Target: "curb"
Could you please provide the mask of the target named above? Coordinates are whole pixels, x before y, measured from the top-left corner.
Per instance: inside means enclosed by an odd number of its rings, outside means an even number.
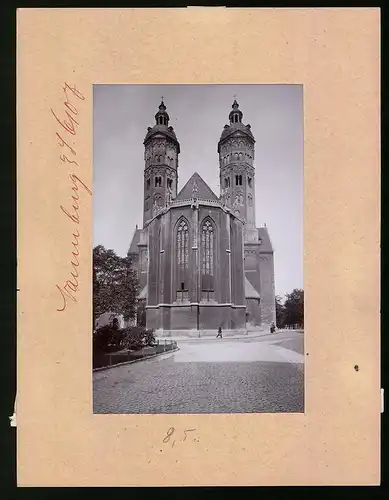
[[[95,372],[106,370],[117,367],[125,365],[143,361],[154,358],[161,355],[175,352],[179,350],[178,346],[177,348],[172,350],[159,353],[133,360],[126,361],[112,365],[101,367],[95,368],[91,371],[94,373]]]
[[[284,333],[288,330],[280,330],[273,333],[268,332],[262,333],[258,333],[254,335],[250,334],[238,336],[224,336],[221,340],[225,339],[230,340],[253,339],[261,338],[265,336],[275,335]],[[159,337],[160,340],[174,340],[177,342],[189,342],[191,341],[196,342],[200,340],[203,341],[207,341],[216,340],[216,335],[215,337],[209,336],[199,337],[201,338],[195,337],[187,337],[183,336],[181,337]],[[304,333],[302,332],[299,331],[299,333]]]

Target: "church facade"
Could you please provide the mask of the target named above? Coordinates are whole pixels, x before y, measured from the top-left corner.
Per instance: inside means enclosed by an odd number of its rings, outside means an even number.
[[[169,117],[163,100],[156,115],[154,128],[149,127],[144,142],[144,195],[143,228],[136,228],[128,253],[137,269],[141,292],[138,298],[146,304],[146,326],[162,336],[186,334],[192,336],[213,335],[220,325],[226,333],[267,328],[275,319],[275,298],[273,249],[266,226],[257,228],[255,218],[255,197],[254,138],[250,125],[242,124],[243,114],[235,99],[229,117],[229,124],[224,126],[217,147],[219,159],[220,195],[216,195],[201,177],[195,172],[179,192],[178,185],[180,146],[173,127],[169,126]]]

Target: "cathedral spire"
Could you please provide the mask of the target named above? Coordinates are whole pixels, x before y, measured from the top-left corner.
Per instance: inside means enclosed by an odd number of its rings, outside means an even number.
[[[163,95],[161,99],[161,104],[159,105],[159,109],[155,116],[156,121],[156,125],[163,125],[168,126],[169,120],[169,116],[167,112],[166,111],[166,107],[163,100]]]
[[[230,124],[237,123],[241,123],[242,121],[243,114],[241,110],[239,109],[239,105],[235,97],[237,96],[234,96],[234,100],[232,106],[232,110],[229,115]]]

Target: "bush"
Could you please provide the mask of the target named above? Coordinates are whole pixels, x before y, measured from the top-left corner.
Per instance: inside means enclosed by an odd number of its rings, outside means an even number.
[[[151,346],[155,344],[155,338],[153,330],[147,330],[143,327],[139,326],[133,326],[127,328],[123,330],[123,334],[124,338],[123,343],[127,349],[138,350],[146,346]]]
[[[121,331],[115,326],[108,324],[104,326],[97,329],[93,332],[93,348],[94,352],[102,352],[107,353],[112,352],[119,349],[122,339]]]
[[[154,346],[156,342],[154,332],[151,330],[147,330],[143,327],[133,326],[121,329],[111,325],[106,325],[93,331],[93,350],[95,357],[101,353],[110,353],[124,349],[133,350],[139,350],[146,346]]]

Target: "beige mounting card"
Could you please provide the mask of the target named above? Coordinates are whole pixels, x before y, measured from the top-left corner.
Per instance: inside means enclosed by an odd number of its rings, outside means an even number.
[[[380,480],[380,268],[380,10],[372,8],[272,9],[79,9],[19,9],[17,15],[18,255],[18,328],[17,473],[19,486],[324,485],[377,485]],[[252,83],[291,83],[304,85],[304,287],[306,295],[306,414],[144,415],[92,415],[91,347],[92,305],[92,86],[98,83],[188,83],[195,84]],[[63,311],[58,285],[70,278],[74,231],[59,207],[72,204],[72,196],[79,197],[77,244],[79,255],[77,302],[69,302]],[[65,100],[77,108],[79,125],[76,134],[64,145],[51,110],[66,116]],[[187,428],[196,428],[196,438],[179,441],[173,449],[162,442],[171,426],[180,434]]]

